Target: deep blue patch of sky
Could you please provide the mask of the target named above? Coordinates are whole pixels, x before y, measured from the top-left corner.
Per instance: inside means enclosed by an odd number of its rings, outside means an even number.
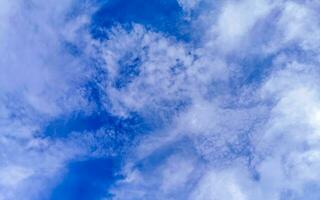
[[[102,6],[100,10],[93,16],[91,28],[92,34],[96,39],[105,39],[107,36],[105,31],[115,25],[121,25],[130,30],[133,23],[143,24],[146,27],[152,30],[163,33],[169,36],[172,36],[179,40],[187,41],[189,38],[190,25],[185,17],[182,9],[176,0],[148,0],[147,2],[144,0],[132,0],[128,1],[124,0],[105,0],[100,2]]]
[[[115,180],[120,179],[115,174],[116,170],[119,169],[118,163],[116,159],[106,158],[101,158],[97,159],[91,159],[80,161],[70,163],[68,169],[68,174],[64,178],[63,182],[54,189],[50,198],[52,200],[89,200],[93,200],[110,197],[111,198],[110,194],[108,194],[107,190]]]

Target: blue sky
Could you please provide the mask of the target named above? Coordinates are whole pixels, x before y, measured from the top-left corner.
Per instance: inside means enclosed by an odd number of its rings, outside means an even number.
[[[319,88],[320,28],[319,19],[320,3],[316,0],[227,0],[223,1],[199,0],[45,0],[0,0],[0,200],[193,200],[316,200],[320,198],[320,134],[320,92]]]

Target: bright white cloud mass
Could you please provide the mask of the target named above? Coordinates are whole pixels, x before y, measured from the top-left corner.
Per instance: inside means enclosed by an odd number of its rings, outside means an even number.
[[[315,200],[320,199],[320,25],[320,2],[316,0],[235,0],[218,1],[202,0],[133,1],[113,0],[82,1],[64,0],[0,0],[0,200],[76,199],[155,200]]]

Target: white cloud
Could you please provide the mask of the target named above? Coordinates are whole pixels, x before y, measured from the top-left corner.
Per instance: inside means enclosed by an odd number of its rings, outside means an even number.
[[[180,5],[183,9],[187,11],[196,7],[201,1],[202,0],[177,0]]]
[[[296,45],[296,47],[299,47],[306,51],[315,51],[319,54],[319,45],[317,45],[319,40],[319,24],[315,23],[317,18],[319,17],[319,2],[315,1],[307,1],[303,2],[295,1],[286,1],[278,6],[278,9],[281,9],[281,13],[276,19],[273,34],[272,40],[268,42],[266,46],[266,50],[271,53],[275,51],[283,50],[285,48]]]
[[[129,32],[119,25],[108,32],[108,40],[100,42],[91,40],[83,28],[89,21],[85,15],[69,22],[63,19],[73,1],[21,2],[3,1],[0,12],[0,52],[2,56],[0,63],[0,147],[0,199],[19,199],[28,191],[26,198],[32,199],[43,191],[42,183],[52,184],[68,160],[85,151],[73,141],[53,141],[36,137],[43,122],[86,105],[79,85],[90,76],[81,61],[71,56],[61,44],[65,42],[78,43],[84,50],[85,54],[90,54],[93,47],[102,53],[94,56],[102,60],[102,68],[108,76],[102,84],[105,90],[105,108],[122,117],[131,112],[137,112],[149,120],[163,120],[167,123],[165,128],[140,139],[139,145],[133,148],[123,170],[125,179],[117,183],[112,189],[115,199],[215,199],[219,200],[230,199],[250,200],[257,199],[289,199],[306,198],[310,183],[318,188],[320,158],[319,133],[320,113],[318,64],[320,27],[317,21],[319,4],[315,1],[249,1],[230,1],[215,4],[218,8],[212,13],[206,8],[194,22],[194,31],[203,30],[197,44],[187,44],[135,24]],[[248,63],[229,58],[272,59],[268,64],[270,69],[256,85],[239,80],[243,73],[247,73]],[[187,12],[197,6],[198,1],[178,1]],[[261,63],[257,62],[254,67],[259,68]],[[36,181],[35,185],[29,184]]]
[[[239,177],[236,173],[238,172],[230,171],[217,172],[215,171],[208,171],[203,177],[194,191],[191,195],[189,199],[196,200],[216,200],[221,199],[240,200],[244,200],[248,199],[247,196],[241,187],[239,183]]]
[[[85,70],[78,60],[69,55],[63,46],[63,42],[67,42],[63,35],[65,34],[64,27],[58,28],[61,26],[67,26],[64,17],[67,13],[67,8],[71,6],[71,2],[65,1],[63,3],[48,2],[44,3],[38,1],[24,2],[20,1],[14,2],[5,1],[4,10],[2,13],[5,26],[0,32],[1,36],[0,50],[2,57],[0,64],[0,97],[3,107],[2,111],[5,112],[4,118],[10,118],[14,113],[21,112],[19,117],[29,118],[36,115],[51,116],[56,116],[68,110],[74,110],[76,107],[85,103],[81,97],[82,92],[78,86],[87,76],[80,73]],[[79,24],[79,30],[83,24]],[[51,3],[51,6],[46,6]]]
[[[40,1],[36,0],[30,1],[10,1],[4,0],[0,4],[0,102],[0,199],[6,200],[21,199],[37,199],[47,198],[49,189],[56,183],[63,172],[65,166],[69,160],[86,151],[76,145],[74,140],[64,141],[45,139],[41,131],[44,125],[51,120],[75,110],[85,109],[87,103],[83,96],[84,91],[80,87],[90,75],[90,71],[85,68],[80,59],[72,56],[64,46],[66,42],[74,42],[82,37],[86,38],[86,35],[81,36],[87,22],[84,15],[68,22],[66,16],[72,6],[73,1]]]
[[[209,84],[212,79],[224,79],[227,75],[225,68],[224,63],[218,60],[210,59],[196,59],[197,54],[203,54],[203,52],[189,52],[184,44],[164,37],[163,35],[149,31],[140,25],[134,25],[133,30],[129,32],[124,30],[120,27],[115,27],[109,34],[111,38],[101,44],[102,57],[105,62],[104,67],[108,74],[106,82],[106,95],[110,100],[115,113],[125,115],[128,111],[139,111],[143,110],[147,107],[152,110],[157,106],[165,108],[164,102],[173,104],[183,99],[194,98],[204,89],[203,85]],[[205,64],[211,61],[212,68],[206,68]],[[197,88],[201,91],[194,90],[198,86],[202,88]]]
[[[11,186],[11,187],[16,185],[28,177],[32,175],[32,172],[27,169],[21,167],[15,166],[11,166],[4,168],[1,175],[1,181],[0,179],[1,185]]]
[[[258,1],[245,0],[241,1],[226,1],[220,4],[214,13],[204,14],[204,17],[200,17],[200,21],[195,25],[199,27],[198,23],[204,24],[205,33],[201,35],[205,47],[210,51],[224,54],[235,53],[243,55],[252,48],[252,41],[255,37],[254,32],[254,27],[258,24],[272,12],[276,5],[273,1],[266,0]]]
[[[164,39],[162,35],[155,34],[140,27],[139,37],[134,32],[116,35],[123,42],[120,46],[115,38],[107,42],[116,46],[104,45],[105,51],[110,55],[115,52],[138,47],[135,51],[143,58],[139,64],[146,70],[153,70],[153,74],[139,73],[133,80],[120,98],[112,94],[108,96],[114,100],[122,103],[126,93],[130,96],[137,95],[135,99],[129,98],[132,103],[123,103],[128,110],[137,110],[157,115],[157,109],[149,109],[150,105],[154,106],[155,99],[161,102],[165,99],[191,100],[186,108],[176,114],[170,124],[163,130],[141,139],[140,144],[136,147],[123,172],[127,177],[126,182],[120,182],[112,191],[117,199],[132,199],[137,198],[152,199],[151,194],[157,194],[155,198],[210,199],[222,200],[227,199],[310,199],[310,190],[316,197],[320,194],[314,189],[319,187],[319,122],[319,60],[318,32],[320,28],[317,22],[319,4],[315,1],[258,1],[228,1],[220,5],[219,12],[211,13],[206,10],[195,22],[201,27],[207,27],[199,40],[203,42],[193,49],[188,45]],[[263,60],[271,59],[267,71],[257,85],[239,81],[240,73],[248,73],[246,63],[229,57]],[[175,64],[174,59],[191,60],[183,63],[183,72],[186,78],[179,82],[181,76],[169,76],[165,71]],[[147,169],[140,169],[134,164],[151,161],[160,152],[173,159],[164,159],[147,165]],[[166,83],[171,81],[176,84],[173,91]],[[142,40],[151,34],[158,40]],[[265,63],[256,62],[254,67],[258,68]],[[142,47],[151,47],[151,50],[141,51]],[[111,59],[115,64],[121,58]],[[151,54],[153,48],[157,49],[156,54]],[[145,87],[148,80],[154,83]],[[129,38],[139,38],[139,42],[134,41]],[[219,84],[224,85],[222,93]],[[154,171],[157,175],[155,179],[154,174],[148,171]],[[168,51],[159,51],[162,47]],[[189,141],[180,145],[180,141]],[[136,89],[128,90],[134,85]],[[111,68],[118,69],[119,65]],[[176,166],[180,169],[177,173]]]
[[[73,141],[65,142],[67,141],[60,141],[54,142],[47,139],[40,139],[35,138],[26,140],[21,140],[14,138],[10,138],[2,136],[0,139],[1,147],[1,152],[0,156],[1,160],[0,165],[0,172],[1,176],[0,183],[0,199],[28,199],[47,198],[50,193],[48,191],[60,180],[60,176],[64,173],[67,162],[71,159],[84,153],[84,150]]]

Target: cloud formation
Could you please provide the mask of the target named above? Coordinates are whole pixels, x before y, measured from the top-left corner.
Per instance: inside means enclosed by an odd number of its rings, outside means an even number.
[[[169,5],[181,7],[184,23],[188,23],[189,31],[181,30],[183,34],[152,28],[158,21],[143,24],[143,14],[137,21],[122,23],[125,17],[121,17],[106,28],[100,27],[101,39],[94,33],[94,7],[85,1],[80,5],[73,1],[4,1],[0,3],[0,111],[0,199],[49,199],[51,190],[64,178],[69,162],[79,159],[102,158],[118,158],[122,168],[115,174],[121,176],[105,191],[110,194],[107,199],[131,200],[136,199],[244,200],[267,199],[282,200],[319,199],[320,160],[319,135],[320,112],[319,89],[319,36],[320,26],[318,22],[320,5],[317,1],[279,0],[248,0],[234,1],[179,0]],[[56,120],[67,118],[75,113],[90,114],[97,117],[92,119],[94,128],[77,133],[68,128],[64,136],[49,135],[45,128]],[[97,9],[113,3],[110,1],[95,5]],[[187,31],[189,39],[181,38]],[[108,118],[99,121],[99,117]]]
[[[113,189],[115,199],[268,199],[316,199],[318,184],[318,124],[317,120],[318,106],[318,38],[316,33],[320,30],[316,21],[319,4],[315,1],[302,2],[296,1],[263,1],[255,2],[249,1],[228,1],[214,5],[216,12],[212,13],[205,9],[194,21],[194,31],[202,30],[201,38],[195,38],[201,43],[187,44],[169,39],[164,35],[146,30],[137,24],[133,30],[127,31],[117,28],[110,33],[110,39],[101,46],[107,70],[112,78],[107,80],[106,93],[111,100],[113,109],[120,110],[136,111],[170,119],[163,129],[144,138],[128,160],[123,172],[127,178],[117,183]],[[115,86],[114,81],[123,78],[120,67],[133,68],[136,72],[124,80],[129,81],[120,87]],[[164,112],[176,114],[163,115],[158,113],[167,105],[171,106]],[[177,111],[171,102],[185,106]],[[188,7],[190,2],[180,1],[181,5]],[[260,77],[252,82],[249,77]],[[122,61],[131,63],[120,64]]]
[[[84,152],[72,139],[63,141],[47,138],[42,129],[51,120],[63,115],[67,115],[76,110],[85,109],[88,103],[84,97],[85,91],[80,87],[91,74],[83,64],[84,58],[75,58],[70,52],[66,45],[86,35],[79,36],[86,23],[85,15],[77,16],[72,19],[67,18],[73,5],[72,1],[6,1],[0,2],[0,52],[1,56],[0,63],[0,148],[0,199],[8,200],[13,199],[44,199],[49,196],[51,188],[59,179],[65,169],[65,163]]]

